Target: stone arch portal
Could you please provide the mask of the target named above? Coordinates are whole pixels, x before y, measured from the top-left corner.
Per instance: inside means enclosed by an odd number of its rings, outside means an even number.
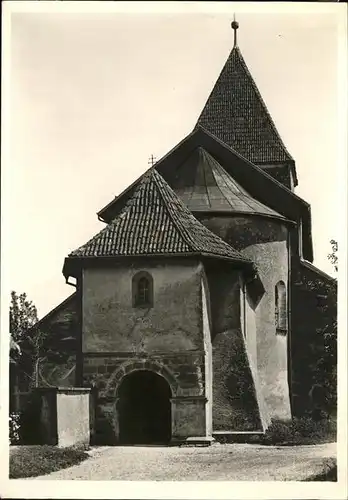
[[[153,371],[145,369],[136,369],[124,375],[117,389],[117,406],[116,408],[118,420],[118,440],[120,444],[132,445],[147,444],[168,444],[171,438],[171,402],[172,392],[169,384],[164,377]]]
[[[177,396],[180,391],[178,383],[174,375],[169,369],[159,362],[146,360],[130,360],[127,362],[123,363],[119,369],[113,373],[108,382],[105,391],[105,397],[118,397],[119,388],[124,377],[134,371],[141,370],[146,370],[154,372],[166,380],[171,390],[173,397]]]

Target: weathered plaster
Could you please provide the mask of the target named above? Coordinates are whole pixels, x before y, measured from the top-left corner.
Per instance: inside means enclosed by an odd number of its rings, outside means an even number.
[[[59,447],[82,446],[88,446],[90,442],[90,390],[87,388],[56,388],[42,388],[36,389],[37,404],[39,412],[39,420],[40,424],[39,433],[41,437],[40,444],[45,444],[56,445]]]
[[[206,402],[204,397],[202,398],[194,398],[172,399],[172,438],[174,441],[178,439],[185,439],[189,437],[206,437],[206,417],[205,413],[206,409]]]
[[[90,421],[89,392],[85,392],[71,393],[71,391],[62,391],[62,390],[57,393],[57,424],[58,446],[62,447],[77,446],[87,446],[90,442]]]
[[[213,370],[213,431],[231,431],[260,430],[261,426],[254,384],[246,351],[242,331],[242,325],[243,301],[241,309],[240,277],[240,271],[231,267],[212,265],[206,268],[209,285],[210,295],[212,326]]]
[[[252,299],[249,297],[248,288],[241,280],[241,315],[242,329],[246,352],[254,385],[262,428],[265,430],[271,422],[271,419],[264,398],[260,382],[257,366],[257,340],[256,321],[255,308]]]
[[[255,309],[256,341],[256,358],[255,354],[255,345],[250,336],[247,342],[249,352],[252,352],[257,368],[258,378],[270,418],[277,418],[286,419],[291,418],[290,400],[288,378],[288,357],[287,336],[281,337],[276,334],[275,321],[275,296],[274,289],[277,282],[283,280],[288,291],[289,262],[288,245],[288,231],[284,224],[276,220],[266,219],[258,216],[240,217],[213,216],[201,218],[202,222],[211,230],[251,259],[256,264],[265,292]],[[251,313],[246,305],[246,318],[249,317],[249,327],[253,320],[250,319]]]
[[[178,263],[171,261],[165,264],[157,263],[152,265],[90,269],[84,270],[83,291],[83,341],[84,359],[83,374],[84,384],[94,386],[98,390],[96,439],[105,442],[117,442],[119,429],[117,407],[117,390],[125,376],[136,370],[150,370],[165,378],[170,386],[172,395],[172,439],[193,436],[204,436],[211,431],[211,415],[207,395],[211,389],[211,345],[206,296],[201,284],[203,266],[197,262]],[[150,273],[153,278],[154,299],[152,308],[133,308],[131,283],[133,275],[141,270]]]
[[[170,352],[203,349],[203,339],[200,326],[200,305],[197,299],[200,292],[200,267],[199,263],[173,264],[159,264],[153,267],[139,266],[98,269],[88,269],[84,270],[83,303],[83,352],[108,352],[117,351],[150,352],[163,351]],[[149,272],[153,276],[154,302],[152,308],[133,308],[132,303],[132,276],[141,270]]]
[[[206,406],[205,410],[206,428],[206,436],[212,436],[212,417],[213,395],[213,373],[212,352],[211,333],[209,317],[209,305],[207,296],[208,290],[206,289],[205,280],[202,278],[201,288],[202,286],[202,322],[204,343],[205,359],[205,388]]]

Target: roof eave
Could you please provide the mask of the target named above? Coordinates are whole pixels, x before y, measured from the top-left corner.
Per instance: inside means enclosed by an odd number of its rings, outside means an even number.
[[[65,306],[76,297],[76,292],[73,292],[72,294],[65,299],[59,304],[48,312],[45,316],[36,322],[28,331],[28,332],[37,330],[39,328],[56,313],[62,308]]]
[[[176,258],[191,258],[195,259],[200,258],[212,258],[236,263],[245,266],[253,266],[254,264],[250,259],[243,257],[224,255],[206,252],[184,252],[180,253],[151,253],[127,255],[110,255],[106,256],[100,255],[85,256],[71,255],[64,259],[63,274],[67,280],[71,276],[77,277],[75,271],[79,272],[83,268],[85,264],[96,263],[122,261],[137,259]]]
[[[337,278],[334,277],[329,275],[325,272],[315,266],[310,262],[307,261],[303,259],[300,259],[300,261],[301,265],[307,268],[313,272],[319,275],[329,281],[337,284]]]
[[[229,216],[235,216],[233,215],[242,216],[250,216],[277,220],[277,221],[288,224],[294,226],[296,225],[296,222],[290,219],[284,217],[280,215],[278,216],[270,214],[265,214],[258,212],[251,212],[232,210],[223,210],[189,209],[193,214],[202,215],[202,214],[211,215],[218,216],[216,215]]]

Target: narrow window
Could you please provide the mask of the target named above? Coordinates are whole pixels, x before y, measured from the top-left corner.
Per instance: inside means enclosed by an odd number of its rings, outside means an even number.
[[[284,283],[285,282],[281,281],[276,284],[275,289],[275,319],[276,333],[281,334],[287,334],[287,307],[286,288]]]
[[[152,276],[148,273],[143,271],[136,274],[133,278],[132,285],[133,307],[152,307],[153,303],[153,283]]]
[[[138,281],[137,299],[137,303],[140,305],[144,305],[149,303],[150,302],[149,293],[149,282],[147,278],[143,277]]]
[[[279,299],[278,286],[276,286],[275,289],[275,323],[277,329],[279,325]]]

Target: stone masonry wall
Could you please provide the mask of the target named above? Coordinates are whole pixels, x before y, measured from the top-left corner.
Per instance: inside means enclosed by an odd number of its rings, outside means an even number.
[[[203,350],[195,352],[164,353],[150,354],[119,353],[96,355],[84,355],[84,386],[93,387],[97,389],[95,443],[117,444],[118,436],[117,399],[118,389],[124,377],[136,370],[149,370],[165,377],[171,389],[172,398],[180,407],[180,423],[178,413],[173,423],[173,431],[176,432],[176,437],[187,437],[187,435],[205,435],[205,425],[204,412],[205,398],[205,356]],[[197,418],[200,422],[200,427],[194,426]],[[191,414],[197,408],[199,414]]]

